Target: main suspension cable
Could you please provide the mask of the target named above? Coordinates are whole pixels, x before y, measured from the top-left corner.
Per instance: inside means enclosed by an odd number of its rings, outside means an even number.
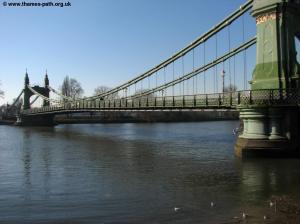
[[[179,51],[175,54],[166,60],[151,69],[131,80],[108,91],[104,93],[98,94],[98,95],[86,98],[87,99],[94,99],[104,97],[108,95],[112,95],[112,94],[137,82],[147,77],[152,75],[157,71],[168,65],[174,61],[178,59],[184,55],[189,52],[194,48],[203,43],[218,32],[226,27],[250,9],[251,9],[253,0],[249,0],[237,10],[227,17],[221,22],[215,26],[203,35],[198,38],[186,47]]]
[[[31,102],[30,101],[30,106],[36,102],[36,101],[39,97],[40,96],[36,96],[34,100]]]
[[[250,47],[256,43],[256,36],[245,43],[238,47],[234,49],[222,56],[215,60],[214,60],[207,64],[205,64],[202,66],[196,69],[195,69],[194,73],[193,71],[188,73],[181,77],[179,77],[173,81],[171,81],[167,83],[164,85],[159,86],[143,93],[143,95],[148,95],[152,93],[156,92],[169,87],[173,85],[179,84],[179,86],[181,86],[180,83],[198,74],[203,72],[203,76],[205,72],[205,71],[213,67],[218,64],[222,63],[228,59],[229,58],[242,52]]]
[[[43,99],[47,101],[56,103],[61,104],[61,101],[56,100],[52,99],[49,98],[41,94],[34,90],[31,86],[27,85],[27,86],[32,93],[34,93],[34,94],[39,96]]]

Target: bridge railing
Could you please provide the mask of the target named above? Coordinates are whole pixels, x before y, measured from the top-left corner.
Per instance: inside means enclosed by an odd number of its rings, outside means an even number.
[[[286,106],[291,105],[296,106],[300,105],[300,91],[297,89],[263,89],[259,90],[248,90],[231,92],[208,94],[202,94],[178,96],[163,96],[159,97],[155,96],[144,97],[132,99],[128,98],[124,98],[105,100],[82,100],[74,102],[68,102],[61,106],[50,106],[38,108],[34,108],[27,110],[23,110],[22,114],[26,115],[44,113],[56,113],[67,111],[78,111],[101,110],[130,110],[141,109],[145,110],[160,109],[184,109],[227,108],[235,108],[240,105],[261,105],[265,106],[276,105],[284,105]]]
[[[244,105],[264,105],[268,106],[273,105],[286,105],[299,106],[300,104],[300,90],[298,89],[260,89],[262,90],[257,90],[241,91],[240,94],[239,98],[240,98],[239,104]]]

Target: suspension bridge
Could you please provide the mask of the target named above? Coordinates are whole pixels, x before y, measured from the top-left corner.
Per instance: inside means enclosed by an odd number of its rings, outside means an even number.
[[[30,86],[27,71],[25,77],[25,85],[15,102],[23,96],[23,107],[19,115],[19,123],[25,125],[53,125],[54,115],[84,112],[103,111],[134,111],[141,110],[145,111],[162,110],[236,109],[240,112],[240,117],[244,125],[243,131],[237,140],[236,149],[236,155],[243,156],[254,153],[259,154],[293,154],[299,151],[299,107],[300,99],[299,94],[300,58],[300,0],[249,0],[215,26],[188,45],[164,61],[132,79],[118,86],[100,94],[83,98],[74,98],[64,95],[50,86],[47,73],[44,86]],[[43,101],[42,106],[33,108],[31,106],[40,97]],[[248,21],[252,20],[255,32],[251,34]],[[255,62],[252,75],[248,71],[252,61]],[[33,95],[37,96],[31,102],[30,99]],[[50,97],[50,93],[55,96],[59,98]],[[252,53],[256,51],[256,58]]]

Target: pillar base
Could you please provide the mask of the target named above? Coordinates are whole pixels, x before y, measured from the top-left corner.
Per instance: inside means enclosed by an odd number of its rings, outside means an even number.
[[[244,127],[242,135],[240,136],[241,138],[252,139],[268,139],[268,132],[267,128],[268,124],[268,109],[264,107],[260,107],[256,108],[241,108],[239,109],[240,113],[240,117],[243,121],[244,123]]]
[[[235,155],[241,158],[267,157],[281,157],[279,158],[286,157],[300,157],[299,149],[293,147],[287,139],[278,139],[274,140],[266,139],[248,139],[240,137],[239,137],[235,145]]]

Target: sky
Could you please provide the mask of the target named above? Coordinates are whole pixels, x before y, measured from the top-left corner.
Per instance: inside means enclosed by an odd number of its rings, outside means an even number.
[[[5,98],[0,100],[0,105],[7,102],[11,102],[23,88],[25,72],[27,68],[31,84],[43,85],[44,76],[47,69],[51,87],[58,89],[66,75],[76,79],[80,82],[85,92],[85,97],[93,94],[95,88],[102,85],[114,87],[144,72],[169,57],[207,31],[243,4],[246,0],[220,0],[216,1],[206,0],[69,0],[71,7],[13,7],[3,6],[3,2],[23,2],[15,0],[0,0],[0,73],[1,89],[5,91]],[[50,0],[26,0],[26,2],[33,2],[46,3]],[[52,0],[53,3],[61,2],[68,3],[64,0]],[[254,20],[249,22],[255,27]]]

